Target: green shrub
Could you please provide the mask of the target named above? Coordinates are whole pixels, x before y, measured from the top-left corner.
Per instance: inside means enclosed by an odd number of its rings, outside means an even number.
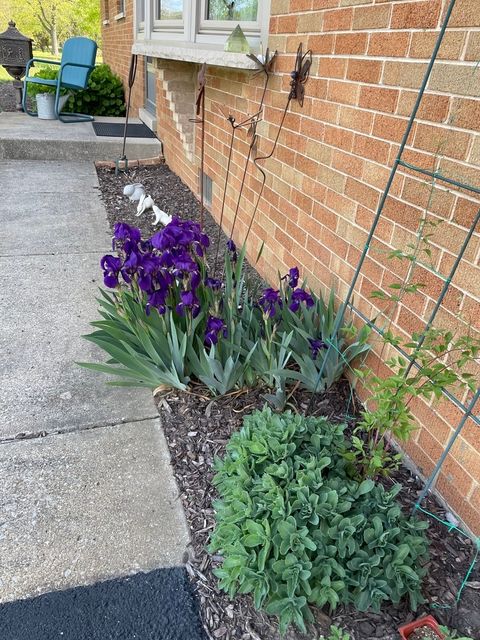
[[[330,424],[326,418],[305,417],[291,413],[275,414],[266,408],[244,418],[243,428],[231,436],[224,461],[217,460],[215,482],[221,497],[215,504],[217,525],[211,540],[210,551],[222,553],[224,563],[215,570],[221,588],[231,595],[253,592],[255,606],[278,616],[282,634],[293,621],[302,631],[312,616],[308,605],[329,606],[332,611],[341,603],[351,604],[360,611],[379,610],[383,602],[397,603],[407,595],[413,611],[421,601],[420,586],[425,570],[420,566],[427,553],[426,522],[406,518],[395,498],[401,488],[399,484],[389,490],[369,479],[362,482],[350,479],[344,455],[350,446],[344,435],[344,425]]]
[[[106,64],[102,64],[95,67],[90,76],[86,90],[77,91],[68,102],[65,110],[81,113],[87,113],[91,115],[104,116],[125,116],[125,108],[124,91],[121,79],[111,71],[110,67]]]
[[[28,95],[32,97],[32,98],[39,94],[47,93],[51,94],[55,94],[56,90],[55,86],[48,85],[28,83],[27,86]],[[58,68],[44,66],[39,68],[34,74],[34,77],[51,80],[55,80],[58,75]],[[68,91],[64,89],[61,91],[61,95],[65,95]]]
[[[95,67],[89,78],[87,89],[73,92],[64,109],[65,112],[85,113],[100,116],[125,116],[124,92],[122,83],[119,77],[113,73],[108,65],[102,64]],[[55,87],[46,85],[40,85],[28,83],[28,93],[33,97],[40,93],[55,93]],[[59,68],[48,67],[41,67],[33,76],[48,79],[57,79]],[[67,94],[68,90],[62,88],[61,95]]]

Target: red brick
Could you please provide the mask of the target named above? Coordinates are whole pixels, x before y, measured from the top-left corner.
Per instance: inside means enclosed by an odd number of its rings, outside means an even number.
[[[380,79],[382,68],[382,63],[378,61],[374,61],[362,59],[352,59],[348,62],[347,79],[364,83],[377,83]]]
[[[359,106],[365,108],[383,112],[394,113],[398,99],[399,91],[395,89],[389,89],[378,87],[370,87],[362,86],[360,89]]]
[[[386,57],[405,57],[408,48],[410,37],[410,32],[388,32],[386,33],[371,33],[368,49],[368,55]]]
[[[441,4],[441,0],[422,0],[418,2],[410,2],[395,4],[393,8],[391,23],[390,27],[393,29],[405,29],[418,28],[422,29],[433,28],[437,26],[440,14]]]
[[[349,34],[339,34],[336,36],[334,50],[336,54],[344,54],[357,55],[366,53],[368,37],[366,33],[353,33]]]
[[[325,11],[324,15],[323,26],[323,31],[339,31],[350,30],[352,23],[353,11],[350,7],[346,9],[337,9],[329,11]]]

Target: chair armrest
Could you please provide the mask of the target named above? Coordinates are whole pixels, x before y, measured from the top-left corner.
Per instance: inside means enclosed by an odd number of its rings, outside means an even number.
[[[48,64],[52,64],[61,65],[61,61],[49,59],[43,59],[34,57],[30,61],[29,59],[29,63],[38,62],[40,62]]]
[[[27,79],[29,75],[29,71],[31,67],[34,62],[40,62],[44,63],[57,65],[61,65],[61,61],[43,59],[34,57],[35,58],[30,59],[27,64],[25,74],[25,79]]]

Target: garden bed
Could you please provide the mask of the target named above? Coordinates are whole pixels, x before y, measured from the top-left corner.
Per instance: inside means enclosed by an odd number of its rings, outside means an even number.
[[[255,610],[250,597],[238,596],[232,601],[216,588],[217,580],[211,571],[220,560],[209,555],[205,548],[214,523],[212,501],[217,496],[212,484],[214,456],[222,456],[229,436],[241,427],[243,416],[264,404],[261,390],[233,393],[213,401],[202,387],[192,387],[190,394],[174,391],[156,397],[171,455],[173,467],[190,527],[192,540],[187,568],[198,589],[205,626],[211,638],[268,640],[279,639],[275,620]],[[331,619],[323,612],[316,612],[316,628],[307,637],[291,629],[286,638],[307,640],[327,631],[331,622],[349,630],[356,639],[382,638],[386,640],[398,638],[397,627],[425,613],[433,613],[439,621],[474,637],[480,637],[480,593],[478,589],[480,577],[478,567],[473,574],[458,606],[455,601],[456,595],[474,553],[473,544],[432,520],[428,533],[430,544],[430,560],[424,586],[426,602],[414,616],[407,604],[397,607],[385,606],[381,614],[361,613],[349,608],[339,607]],[[142,182],[159,207],[172,215],[198,220],[199,207],[193,193],[164,165],[135,169],[128,177],[122,174],[117,177],[109,169],[98,169],[101,191],[111,225],[118,221],[124,221],[140,227],[146,236],[154,232],[150,213],[135,217],[136,206],[121,194],[126,182]],[[355,413],[347,383],[342,381],[314,400],[313,411],[316,415],[326,415],[333,421],[345,421],[345,415]],[[403,467],[389,482],[399,482],[403,488],[398,497],[407,511],[412,508],[421,486],[418,480]],[[290,399],[291,404],[304,412],[309,405],[309,394],[293,392]],[[206,215],[206,229],[211,238],[216,238],[218,227],[210,216]],[[434,499],[429,499],[427,508],[444,519],[445,512]]]

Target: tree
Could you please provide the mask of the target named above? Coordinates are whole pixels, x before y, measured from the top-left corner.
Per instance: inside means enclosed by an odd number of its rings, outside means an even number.
[[[48,43],[52,53],[57,56],[59,52],[59,45],[70,36],[85,35],[98,41],[100,34],[100,9],[98,0],[1,0],[0,19],[5,26],[11,18],[15,21],[19,29],[24,33],[35,39],[35,44],[41,45],[48,37]]]

